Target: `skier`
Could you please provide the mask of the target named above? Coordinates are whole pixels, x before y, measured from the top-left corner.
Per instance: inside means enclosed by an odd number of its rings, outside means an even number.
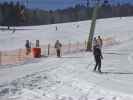
[[[31,45],[29,40],[26,40],[26,45],[25,43],[26,51],[26,55],[28,55],[31,51]]]
[[[98,45],[94,47],[94,51],[93,52],[96,64],[93,71],[97,71],[96,70],[98,66],[98,72],[102,73],[101,72],[101,59],[103,59],[102,53],[100,47],[99,49],[99,45]]]
[[[57,32],[58,28],[58,27],[56,26],[55,28]]]
[[[103,41],[99,35],[97,41],[97,42],[99,46],[100,49],[102,49],[103,43]]]
[[[57,53],[57,57],[61,57],[61,49],[62,45],[59,41],[58,39],[55,44],[55,48]]]
[[[12,31],[12,33],[15,33],[16,29],[14,28]]]
[[[96,37],[94,37],[93,41],[92,45],[93,43],[93,51],[94,49],[97,45],[98,45]]]

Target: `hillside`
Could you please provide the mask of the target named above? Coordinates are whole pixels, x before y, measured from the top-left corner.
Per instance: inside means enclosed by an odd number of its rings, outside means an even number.
[[[75,42],[79,41],[83,41],[87,40],[89,32],[90,26],[90,21],[84,21],[80,22],[72,23],[59,24],[35,26],[23,27],[15,27],[16,31],[14,33],[11,29],[10,31],[6,30],[0,30],[0,50],[9,50],[21,48],[25,48],[24,47],[25,42],[27,39],[34,43],[35,41],[35,40],[39,39],[41,44],[46,44],[50,43],[52,44],[58,39],[65,43],[68,43],[68,41]],[[104,19],[98,20],[97,21],[95,36],[101,34],[104,39],[105,35],[107,37],[115,37],[114,39],[122,41],[122,40],[130,38],[129,37],[129,35],[132,35],[133,30],[132,25],[133,27],[133,17],[125,17],[121,19],[119,18]],[[56,32],[56,25],[58,29]],[[122,37],[118,37],[121,35],[122,35]],[[128,35],[126,34],[130,34]],[[13,27],[12,28],[13,30]]]
[[[13,66],[9,65],[4,66],[0,66],[0,100],[133,100],[133,88],[131,88],[133,83],[133,67],[132,69],[133,61],[133,33],[132,35],[133,30],[132,25],[133,27],[133,17],[127,17],[120,19],[121,18],[106,19],[98,20],[96,29],[95,36],[100,35],[104,38],[108,37],[112,37],[117,44],[114,44],[103,48],[103,54],[104,58],[102,62],[102,74],[92,72],[95,63],[94,62],[93,56],[91,52],[76,52],[78,53],[64,55],[60,58],[56,58],[56,56],[51,56],[47,58],[45,57],[38,59],[34,59],[27,63]],[[59,24],[43,26],[18,27],[14,34],[12,31],[1,31],[0,34],[1,35],[0,40],[0,46],[1,50],[10,50],[24,47],[25,40],[28,39],[34,41],[38,38],[41,42],[41,44],[53,43],[56,39],[60,39],[63,43],[70,41],[74,42],[77,41],[83,41],[87,38],[90,25],[90,21],[82,21],[84,22]],[[55,31],[55,26],[57,26],[59,30]],[[79,27],[77,28],[77,24]]]

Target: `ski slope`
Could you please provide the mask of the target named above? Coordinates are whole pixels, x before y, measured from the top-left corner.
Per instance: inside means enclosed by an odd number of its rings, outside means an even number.
[[[67,43],[70,41],[76,43],[74,42],[81,41],[79,42],[87,40],[89,34],[90,26],[90,21],[83,21],[81,22],[70,23],[60,24],[48,25],[34,26],[16,27],[15,26],[16,31],[14,32],[11,30],[10,31],[4,30],[0,30],[0,50],[12,50],[20,48],[24,48],[25,42],[28,38],[29,41],[30,39],[32,43],[35,43],[35,40],[40,40],[40,42],[42,45],[50,43],[52,44],[58,39],[60,39],[63,43]],[[126,39],[130,39],[130,35],[132,39],[132,37],[133,27],[132,29],[133,23],[133,17],[123,17],[122,19],[118,18],[113,18],[104,20],[104,19],[97,20],[95,35],[99,35],[100,34],[104,37],[111,37],[118,41],[125,41]],[[56,32],[56,25],[58,29]],[[10,28],[13,29],[15,28],[13,27]]]
[[[96,32],[95,36],[100,35],[103,37],[111,37],[119,43],[107,47],[102,49],[104,58],[102,62],[102,74],[92,72],[95,63],[94,62],[92,53],[88,52],[80,52],[78,53],[65,55],[61,58],[56,58],[56,56],[52,56],[47,58],[35,59],[27,63],[20,65],[13,66],[9,65],[5,66],[0,66],[0,100],[133,100],[133,87],[132,89],[133,80],[133,33],[132,35],[133,30],[132,25],[133,27],[133,17],[127,17],[120,19],[121,18],[102,19],[97,21]],[[24,43],[25,39],[29,39],[33,41],[36,39],[40,39],[42,44],[55,42],[57,38],[64,42],[70,41],[74,42],[78,40],[79,41],[83,41],[87,38],[90,25],[88,21],[82,21],[84,22],[69,23],[53,25],[38,26],[28,27],[15,27],[18,29],[15,33],[11,33],[11,31],[1,31],[0,46],[1,50],[10,50],[19,48],[23,48]],[[55,26],[60,27],[56,32]],[[10,46],[9,43],[12,43],[13,46]],[[75,27],[79,24],[79,28]],[[21,29],[29,29],[27,30],[19,30]]]

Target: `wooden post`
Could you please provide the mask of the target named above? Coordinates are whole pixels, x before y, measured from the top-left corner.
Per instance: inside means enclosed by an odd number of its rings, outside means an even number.
[[[87,41],[85,39],[85,46],[84,46],[86,50],[87,46]]]
[[[0,50],[0,65],[2,65],[2,52]]]
[[[71,53],[71,41],[69,41],[68,48],[68,53]]]
[[[77,53],[79,50],[79,41],[77,41]]]
[[[92,51],[92,42],[95,30],[96,22],[97,17],[98,13],[100,7],[99,0],[97,0],[96,6],[95,7],[93,11],[92,19],[90,31],[87,43],[87,46],[86,51]]]
[[[48,44],[48,57],[50,54],[50,44]]]
[[[21,62],[21,49],[19,49],[18,56],[18,62]]]

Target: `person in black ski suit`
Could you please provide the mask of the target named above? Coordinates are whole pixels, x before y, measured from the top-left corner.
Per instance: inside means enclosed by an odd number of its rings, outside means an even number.
[[[101,59],[103,59],[102,53],[100,47],[98,45],[94,47],[94,51],[93,52],[96,64],[93,71],[96,71],[98,66],[98,72],[101,72]]]
[[[25,49],[26,47],[26,55],[28,55],[31,51],[31,45],[29,40],[26,40]]]
[[[61,49],[62,45],[59,41],[58,39],[55,44],[55,48],[57,53],[57,57],[61,57]]]
[[[100,49],[102,50],[103,42],[102,38],[99,36],[98,35],[97,44],[98,44]]]

